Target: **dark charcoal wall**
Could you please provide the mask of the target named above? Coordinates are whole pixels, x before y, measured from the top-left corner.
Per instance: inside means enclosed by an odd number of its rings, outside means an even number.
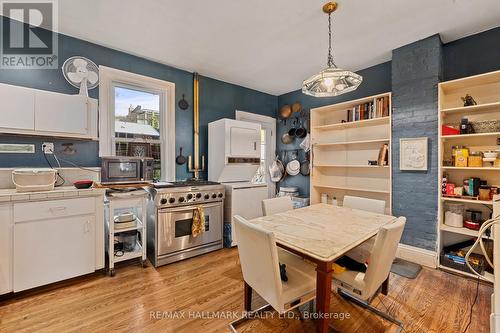
[[[393,215],[398,216],[405,216],[407,220],[402,242],[411,245],[435,251],[436,237],[436,228],[438,193],[438,164],[437,155],[438,143],[437,86],[442,77],[442,45],[439,34],[405,46],[392,51],[392,100],[393,104],[392,125],[393,197]],[[399,170],[399,139],[413,137],[429,137],[428,170],[415,172]]]
[[[473,35],[448,43],[444,45],[444,81],[446,81],[468,76],[499,70],[500,68],[500,27],[477,34]]]
[[[291,104],[295,102],[300,102],[305,110],[309,112],[311,108],[314,108],[326,105],[338,103],[377,94],[391,91],[391,62],[387,62],[357,72],[363,76],[363,83],[357,90],[351,93],[331,98],[317,98],[309,96],[303,94],[301,90],[298,90],[279,96],[278,101],[278,106],[280,107],[286,104]],[[301,195],[309,195],[309,176],[304,176],[300,175],[287,177],[280,185],[285,186],[299,186]],[[282,149],[297,149],[302,139],[295,139],[292,144],[283,144],[280,139],[282,134],[284,134],[290,124],[288,121],[286,128],[282,122],[279,122],[277,131],[278,135],[277,147],[278,151]]]
[[[177,102],[184,93],[190,105],[188,110],[182,110],[176,105],[176,152],[183,146],[183,155],[192,154],[193,147],[192,84],[192,73],[161,64],[85,41],[59,34],[59,66],[68,57],[79,55],[87,57],[97,64],[115,68],[176,83],[176,96]],[[275,117],[278,97],[202,76],[200,80],[200,141],[201,153],[207,155],[207,126],[208,122],[225,117],[233,119],[236,109]],[[93,141],[60,139],[33,137],[0,135],[0,143],[10,143],[19,142],[36,144],[37,154],[0,154],[0,167],[47,166],[40,151],[41,142],[49,140],[56,143],[56,151],[62,143],[69,142],[74,143],[78,154],[65,158],[81,165],[88,166],[99,166],[98,149],[98,143]],[[69,85],[64,78],[60,70],[0,70],[0,82],[10,84],[71,94],[78,93],[77,89]],[[176,179],[184,179],[190,176],[185,165],[176,167]],[[91,97],[98,98],[98,88],[90,91]],[[0,115],[8,110],[0,108]]]

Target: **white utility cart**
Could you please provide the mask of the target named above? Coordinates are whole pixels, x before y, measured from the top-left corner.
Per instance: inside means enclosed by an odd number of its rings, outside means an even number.
[[[147,207],[148,192],[141,188],[127,192],[107,190],[106,197],[105,214],[107,235],[106,240],[106,251],[108,255],[108,272],[110,276],[115,276],[115,264],[127,260],[139,258],[142,266],[144,267],[146,262],[146,243],[147,233],[146,229]],[[123,243],[121,250],[119,239],[125,236],[126,234],[137,232],[135,243],[130,249],[125,249]],[[128,215],[134,218],[126,222],[125,227],[117,227],[124,224],[118,222],[119,218]]]

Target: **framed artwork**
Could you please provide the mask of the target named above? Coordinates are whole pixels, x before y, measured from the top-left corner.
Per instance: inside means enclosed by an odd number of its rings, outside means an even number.
[[[32,154],[35,153],[35,145],[33,144],[13,144],[1,143],[0,146],[0,153],[28,153]]]
[[[420,137],[418,138],[400,138],[400,170],[417,171],[424,171],[428,170],[428,137]]]

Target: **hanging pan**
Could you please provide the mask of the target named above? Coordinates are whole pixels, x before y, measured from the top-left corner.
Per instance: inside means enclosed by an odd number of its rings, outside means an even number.
[[[280,115],[282,119],[286,119],[289,118],[292,113],[292,109],[290,105],[285,105],[281,107],[280,111]]]

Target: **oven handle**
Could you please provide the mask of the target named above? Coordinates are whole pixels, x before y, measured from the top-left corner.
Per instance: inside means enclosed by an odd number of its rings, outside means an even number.
[[[197,207],[200,205],[193,204],[191,205],[174,208],[165,208],[159,209],[158,213],[169,213],[185,211],[193,211]],[[222,202],[216,202],[218,203],[205,204],[201,204],[201,205],[204,209],[206,208],[210,208],[220,206],[222,205]]]

